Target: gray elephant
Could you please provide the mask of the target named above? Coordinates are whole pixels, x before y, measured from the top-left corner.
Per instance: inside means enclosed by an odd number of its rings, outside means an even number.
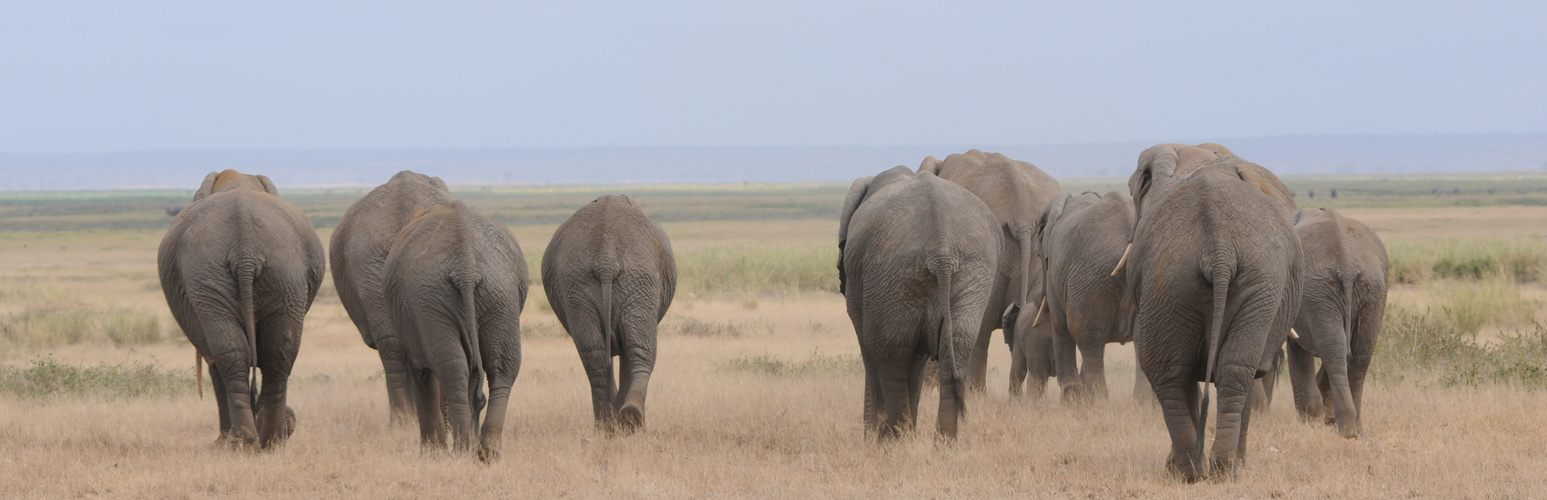
[[[523,254],[508,228],[470,210],[460,201],[423,210],[394,239],[384,265],[385,295],[393,328],[407,353],[416,389],[417,414],[423,445],[444,447],[447,417],[457,450],[470,450],[477,437],[479,460],[490,461],[499,458],[505,417],[511,387],[519,371],[521,359],[520,315],[527,295],[528,275]],[[483,400],[481,387],[486,375],[489,385],[488,412],[479,426]]]
[[[542,264],[543,287],[556,316],[573,339],[590,382],[595,422],[604,429],[631,432],[644,424],[646,393],[657,355],[657,327],[673,300],[677,277],[674,257],[667,235],[632,199],[621,195],[609,195],[598,198],[579,210],[556,229],[544,254]],[[613,377],[613,356],[620,357],[621,367],[616,382]]]
[[[937,359],[940,394],[938,433],[954,439],[965,406],[961,373],[990,297],[999,258],[998,238],[989,207],[967,190],[927,172],[909,173],[900,167],[871,178],[859,179],[852,185],[840,224],[843,278],[848,313],[856,331],[866,374],[864,417],[867,433],[882,440],[893,439],[916,423],[923,367],[930,358]]]
[[[1361,434],[1362,394],[1363,384],[1382,324],[1386,299],[1387,253],[1382,241],[1370,228],[1333,210],[1302,209],[1294,216],[1295,228],[1305,254],[1305,279],[1302,302],[1295,324],[1299,337],[1288,342],[1288,358],[1296,408],[1302,417],[1309,418],[1325,415],[1326,423],[1335,423],[1340,436],[1353,439]],[[1314,375],[1318,382],[1313,385],[1314,357],[1322,358],[1321,370]]]
[[[1228,474],[1244,461],[1254,379],[1266,374],[1288,333],[1299,306],[1303,259],[1299,243],[1280,202],[1271,195],[1279,186],[1268,185],[1259,171],[1266,171],[1224,150],[1167,143],[1145,150],[1129,183],[1137,214],[1130,245],[1112,273],[1126,272],[1136,311],[1134,339],[1138,361],[1160,402],[1173,444],[1167,467],[1190,482],[1207,476],[1201,456],[1208,408],[1207,390],[1199,405],[1200,382],[1216,384],[1220,399],[1216,438],[1208,466]]]
[[[326,270],[322,245],[309,220],[293,205],[279,198],[272,182],[262,175],[253,176],[227,170],[208,174],[189,205],[175,219],[158,249],[158,272],[169,309],[202,360],[207,360],[219,411],[220,441],[238,447],[271,447],[285,440],[295,430],[294,412],[286,405],[287,381],[300,346],[304,318],[312,303]],[[261,395],[251,370],[255,368],[263,373]]]
[[[1012,305],[1034,304],[1040,301],[1041,287],[1040,261],[1033,258],[1037,221],[1051,200],[1062,191],[1057,181],[1030,163],[1014,160],[997,153],[986,153],[973,149],[965,153],[948,155],[943,162],[928,156],[919,167],[920,172],[932,172],[942,179],[961,185],[978,197],[990,208],[1002,246],[1000,262],[994,288],[975,342],[967,369],[967,388],[980,391],[985,387],[988,351],[993,330],[1001,327],[1001,313]],[[1008,334],[1005,339],[1007,344],[1015,344]]]
[[[332,276],[340,300],[368,346],[378,351],[382,362],[389,397],[390,421],[394,424],[405,423],[414,417],[413,387],[409,379],[407,355],[393,331],[386,302],[383,270],[388,252],[394,239],[419,210],[456,202],[442,180],[405,170],[400,172],[349,207],[332,235],[329,251]]]
[[[1063,399],[1067,402],[1107,398],[1107,387],[1104,371],[1104,354],[1107,343],[1132,341],[1131,323],[1133,307],[1125,276],[1114,276],[1110,271],[1122,257],[1121,253],[1135,220],[1131,198],[1115,192],[1103,195],[1088,192],[1079,196],[1063,195],[1051,202],[1040,219],[1037,232],[1038,254],[1043,259],[1043,299],[1032,322],[1047,321],[1052,325],[1052,350]],[[1077,366],[1076,347],[1082,360]]]

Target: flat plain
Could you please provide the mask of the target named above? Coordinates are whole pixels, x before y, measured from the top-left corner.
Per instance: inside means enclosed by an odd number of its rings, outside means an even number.
[[[1369,224],[1385,239],[1393,260],[1390,318],[1364,402],[1364,436],[1342,440],[1328,427],[1296,417],[1285,377],[1269,411],[1253,415],[1246,466],[1239,475],[1187,486],[1162,469],[1169,444],[1158,410],[1132,403],[1133,346],[1108,347],[1109,400],[1075,408],[1059,403],[1054,382],[1040,400],[1012,400],[1007,396],[1008,352],[995,332],[987,392],[970,397],[960,440],[944,443],[933,437],[935,394],[925,395],[919,431],[893,444],[866,441],[860,419],[863,376],[854,335],[836,287],[834,241],[844,184],[546,188],[468,187],[454,193],[509,225],[534,266],[557,223],[600,192],[631,194],[666,226],[682,269],[682,286],[662,327],[645,431],[613,437],[592,428],[587,385],[573,345],[548,309],[539,284],[533,283],[522,319],[525,358],[512,394],[502,461],[487,466],[468,456],[421,450],[415,428],[389,426],[380,361],[361,339],[332,291],[331,274],[309,314],[289,393],[300,422],[294,436],[279,449],[250,453],[216,447],[216,404],[193,389],[193,350],[170,319],[156,278],[155,254],[170,209],[187,202],[185,192],[0,193],[0,497],[447,497],[461,495],[568,497],[982,497],[1479,498],[1547,496],[1547,395],[1533,341],[1541,344],[1544,290],[1536,272],[1547,267],[1547,176],[1375,180],[1328,178],[1285,179],[1300,197],[1318,189],[1322,203]],[[360,188],[284,190],[280,193],[311,215],[322,240]],[[1066,181],[1066,190],[1125,190],[1119,178]],[[1456,343],[1426,348],[1429,331]],[[1481,357],[1452,359],[1447,353],[1465,348]],[[1337,200],[1319,192],[1343,185]],[[1439,185],[1467,186],[1441,195]]]

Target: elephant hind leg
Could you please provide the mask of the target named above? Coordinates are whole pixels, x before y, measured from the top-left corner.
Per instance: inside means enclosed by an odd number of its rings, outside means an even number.
[[[224,410],[229,425],[224,434],[228,444],[236,448],[255,447],[258,443],[258,431],[252,403],[252,393],[254,389],[251,385],[247,363],[243,362],[248,356],[245,352],[234,351],[218,358],[215,363],[219,370],[212,370],[212,376],[221,379],[220,386],[223,390]]]
[[[1195,449],[1199,389],[1197,383],[1192,379],[1190,365],[1160,370],[1147,374],[1160,405],[1172,444],[1166,465],[1167,470],[1188,482],[1195,482],[1204,478],[1204,472],[1194,464],[1194,455],[1203,452]]]
[[[498,461],[502,453],[503,432],[511,390],[516,377],[516,373],[508,373],[501,371],[489,370],[489,395],[487,412],[479,432],[478,458],[484,462]]]
[[[440,383],[433,371],[422,369],[412,373],[415,385],[417,413],[421,435],[421,445],[425,447],[444,448],[447,444],[445,432],[446,424],[442,409]]]
[[[879,371],[868,356],[862,356],[865,372],[865,381],[863,418],[864,426],[867,436],[872,439],[879,439],[881,435],[881,429],[884,413],[884,401],[882,397],[879,375]]]
[[[1226,475],[1233,475],[1244,458],[1241,454],[1246,438],[1245,432],[1256,367],[1234,363],[1221,366],[1216,374],[1215,385],[1219,399],[1215,441],[1211,455],[1211,469]]]
[[[879,379],[885,418],[880,430],[880,438],[884,441],[900,437],[901,433],[912,429],[914,423],[908,416],[916,413],[916,409],[909,410],[909,395],[908,365],[905,360],[886,360],[880,364]]]
[[[622,325],[621,333],[624,343],[624,349],[620,356],[619,391],[617,395],[616,406],[619,430],[624,433],[632,433],[643,427],[645,422],[645,408],[649,382],[655,363],[657,328],[653,314],[628,315]],[[657,310],[654,304],[649,304],[648,312]]]

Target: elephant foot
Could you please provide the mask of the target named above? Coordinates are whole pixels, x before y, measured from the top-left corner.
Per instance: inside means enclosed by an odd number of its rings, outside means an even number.
[[[501,451],[490,446],[486,445],[481,445],[477,451],[477,457],[480,462],[487,464],[496,462],[500,460],[502,455]]]
[[[633,403],[630,403],[623,406],[618,413],[617,430],[623,434],[630,434],[642,428],[644,424],[644,414],[643,410],[640,406]]]
[[[1084,384],[1077,383],[1063,386],[1061,397],[1063,404],[1071,406],[1087,406],[1094,402],[1092,391]]]
[[[1362,433],[1362,425],[1357,422],[1346,425],[1338,425],[1338,432],[1341,437],[1349,439],[1357,439]]]
[[[1336,421],[1335,417],[1329,416],[1323,418],[1322,421],[1323,424],[1329,426],[1336,426]]]
[[[1207,476],[1195,468],[1191,460],[1185,457],[1179,457],[1173,453],[1168,458],[1165,466],[1168,473],[1181,479],[1187,483],[1195,483],[1207,479]]]
[[[280,433],[280,440],[282,441],[289,438],[294,432],[297,426],[297,419],[293,408],[286,406],[285,422]]]
[[[1215,477],[1227,478],[1234,480],[1239,479],[1239,470],[1244,461],[1234,457],[1216,458],[1210,460],[1210,469],[1215,472]]]

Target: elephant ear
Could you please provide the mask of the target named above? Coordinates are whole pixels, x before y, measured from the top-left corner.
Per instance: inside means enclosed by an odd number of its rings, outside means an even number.
[[[1149,196],[1158,185],[1165,182],[1175,173],[1179,159],[1175,145],[1166,144],[1152,147],[1141,154],[1136,171],[1129,179],[1130,195],[1132,196],[1136,215],[1134,230],[1137,231],[1137,223],[1144,211],[1144,204]],[[1134,241],[1131,234],[1129,241]]]
[[[441,190],[449,193],[449,189],[441,178],[432,176],[430,179],[430,183],[435,187]]]
[[[266,192],[274,196],[278,196],[277,189],[270,179],[264,175],[255,175],[255,176],[263,186]]]
[[[219,172],[210,172],[203,181],[200,187],[194,196],[194,201],[200,200],[212,193],[214,183],[219,175]]]
[[[857,179],[853,182],[845,200],[840,217],[840,225],[838,239],[839,254],[837,265],[840,281],[840,294],[846,290],[846,277],[844,269],[844,260],[843,253],[846,243],[849,221],[865,197],[874,178],[874,176]]]
[[[1003,332],[1005,343],[1012,346],[1014,345],[1014,336],[1015,324],[1022,309],[1020,305],[1012,302],[1001,315],[1001,328]]]
[[[927,156],[922,162],[917,171],[920,172],[928,172],[939,175],[941,167],[943,163],[942,161],[933,156]]]

